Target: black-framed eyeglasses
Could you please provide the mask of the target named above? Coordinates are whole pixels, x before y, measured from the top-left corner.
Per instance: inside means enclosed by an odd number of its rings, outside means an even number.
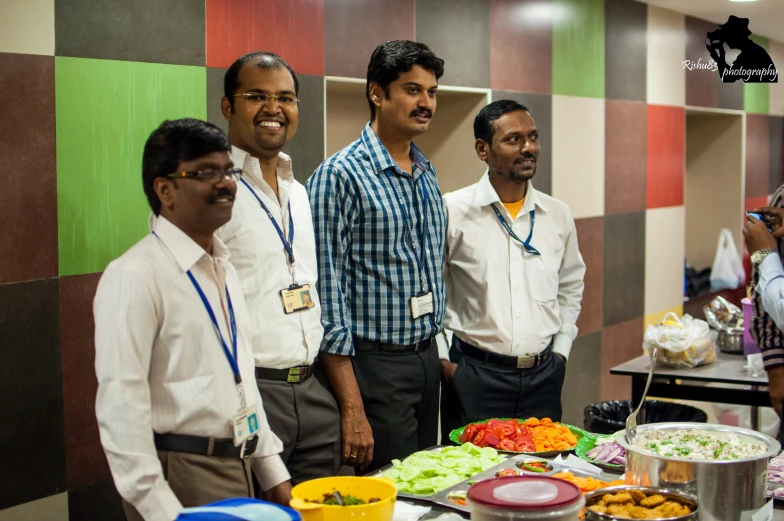
[[[236,94],[231,97],[243,97],[249,105],[261,105],[265,104],[271,100],[276,101],[278,105],[287,106],[294,106],[301,100],[294,96],[290,95],[276,95],[252,92],[245,92],[247,93]]]
[[[201,181],[217,183],[225,177],[227,177],[236,182],[240,180],[242,176],[242,168],[231,168],[226,170],[214,169],[208,169],[197,171],[185,171],[172,173],[164,176],[168,178],[194,178]]]

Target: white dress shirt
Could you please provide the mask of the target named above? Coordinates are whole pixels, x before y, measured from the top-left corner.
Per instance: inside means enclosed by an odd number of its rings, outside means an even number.
[[[576,321],[579,314],[584,282],[585,265],[578,249],[574,220],[566,204],[535,190],[529,180],[524,205],[514,220],[501,202],[486,173],[478,183],[444,196],[448,220],[445,271],[447,302],[445,327],[464,342],[499,354],[515,356],[536,354],[544,350],[552,339],[554,352],[567,357],[577,333]],[[522,245],[510,236],[500,222],[491,205],[495,206],[518,237],[525,241],[531,229],[530,211],[535,210],[534,230],[530,243],[541,255],[528,254]],[[441,359],[449,359],[446,345],[439,342],[439,351]]]
[[[231,349],[225,289],[229,292],[236,319],[239,367],[247,403],[257,407],[260,429],[258,446],[251,458],[252,467],[264,490],[288,480],[289,475],[279,455],[283,445],[269,428],[255,380],[253,360],[250,345],[249,317],[235,271],[228,261],[228,250],[215,238],[212,256],[165,218],[159,217],[154,224],[155,235],[149,234],[107,267],[100,280],[94,302],[96,365],[98,384],[96,411],[102,442],[118,492],[148,521],[173,521],[182,507],[165,480],[153,441],[153,433],[171,433],[231,439],[234,435],[228,420],[240,410],[240,401],[232,370],[207,311],[187,273],[191,271],[211,305],[224,339]]]
[[[238,182],[231,220],[216,233],[229,249],[233,264],[239,275],[246,302],[251,316],[252,344],[256,366],[274,369],[283,369],[305,364],[311,364],[318,353],[322,338],[321,309],[316,289],[317,275],[316,247],[310,205],[305,187],[294,179],[289,156],[280,153],[277,169],[279,200],[270,186],[264,181],[258,159],[234,146],[231,155],[234,165],[243,169],[243,178],[264,203],[289,240],[289,202],[294,226],[294,251],[296,282],[300,285],[308,284],[314,307],[302,311],[285,314],[280,291],[289,287],[293,281],[285,249],[279,236],[267,214],[245,184]]]

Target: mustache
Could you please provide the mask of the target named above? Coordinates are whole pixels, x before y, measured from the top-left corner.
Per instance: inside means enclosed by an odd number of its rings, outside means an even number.
[[[224,197],[228,197],[233,200],[235,196],[235,191],[228,188],[222,188],[213,196],[209,200],[210,203],[214,203],[218,199]]]
[[[530,160],[536,161],[536,156],[529,152],[527,152],[523,154],[523,156],[515,160],[515,163],[522,163],[523,161]]]
[[[410,115],[410,117],[416,117],[422,115],[432,118],[432,111],[428,109],[415,109]]]

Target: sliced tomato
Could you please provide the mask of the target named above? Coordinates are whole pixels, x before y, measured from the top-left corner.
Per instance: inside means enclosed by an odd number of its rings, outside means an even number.
[[[497,446],[500,441],[500,440],[496,434],[487,430],[485,436],[485,440],[490,446],[495,447]]]
[[[514,450],[520,452],[535,452],[536,450],[535,445],[532,438],[528,437],[517,437],[514,442]]]
[[[514,438],[516,433],[516,420],[509,420],[504,422],[499,425],[499,429],[502,433],[502,437],[509,438]]]
[[[514,443],[511,439],[505,438],[500,441],[497,448],[500,450],[510,451],[514,451],[515,447]]]
[[[477,446],[483,446],[482,443],[484,443],[484,439],[486,434],[486,431],[482,430],[482,431],[477,432],[472,440],[472,443]]]
[[[471,441],[476,433],[476,429],[475,424],[468,424],[465,428],[462,434],[459,438],[462,444]]]
[[[496,477],[509,477],[518,476],[519,474],[517,470],[512,468],[508,468],[506,469],[502,469],[496,472]]]
[[[523,436],[531,437],[531,431],[527,426],[520,424],[515,427],[515,438]]]

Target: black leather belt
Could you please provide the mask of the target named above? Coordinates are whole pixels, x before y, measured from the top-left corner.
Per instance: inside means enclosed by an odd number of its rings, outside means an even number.
[[[545,350],[535,355],[511,356],[498,354],[466,343],[455,336],[454,339],[454,344],[462,354],[476,360],[486,363],[491,363],[506,367],[510,367],[520,369],[528,369],[537,367],[546,361],[552,355],[552,340]]]
[[[190,453],[208,456],[245,459],[255,452],[259,437],[254,436],[238,447],[234,445],[233,440],[177,434],[160,434],[154,433],[154,442],[157,450]]]
[[[433,338],[429,338],[414,344],[407,345],[403,345],[373,341],[354,337],[353,339],[355,349],[359,351],[405,351],[418,352],[428,349],[433,343]]]
[[[305,365],[284,369],[272,369],[257,367],[255,370],[256,378],[260,379],[282,381],[290,383],[301,383],[308,379],[313,373],[313,365]]]

